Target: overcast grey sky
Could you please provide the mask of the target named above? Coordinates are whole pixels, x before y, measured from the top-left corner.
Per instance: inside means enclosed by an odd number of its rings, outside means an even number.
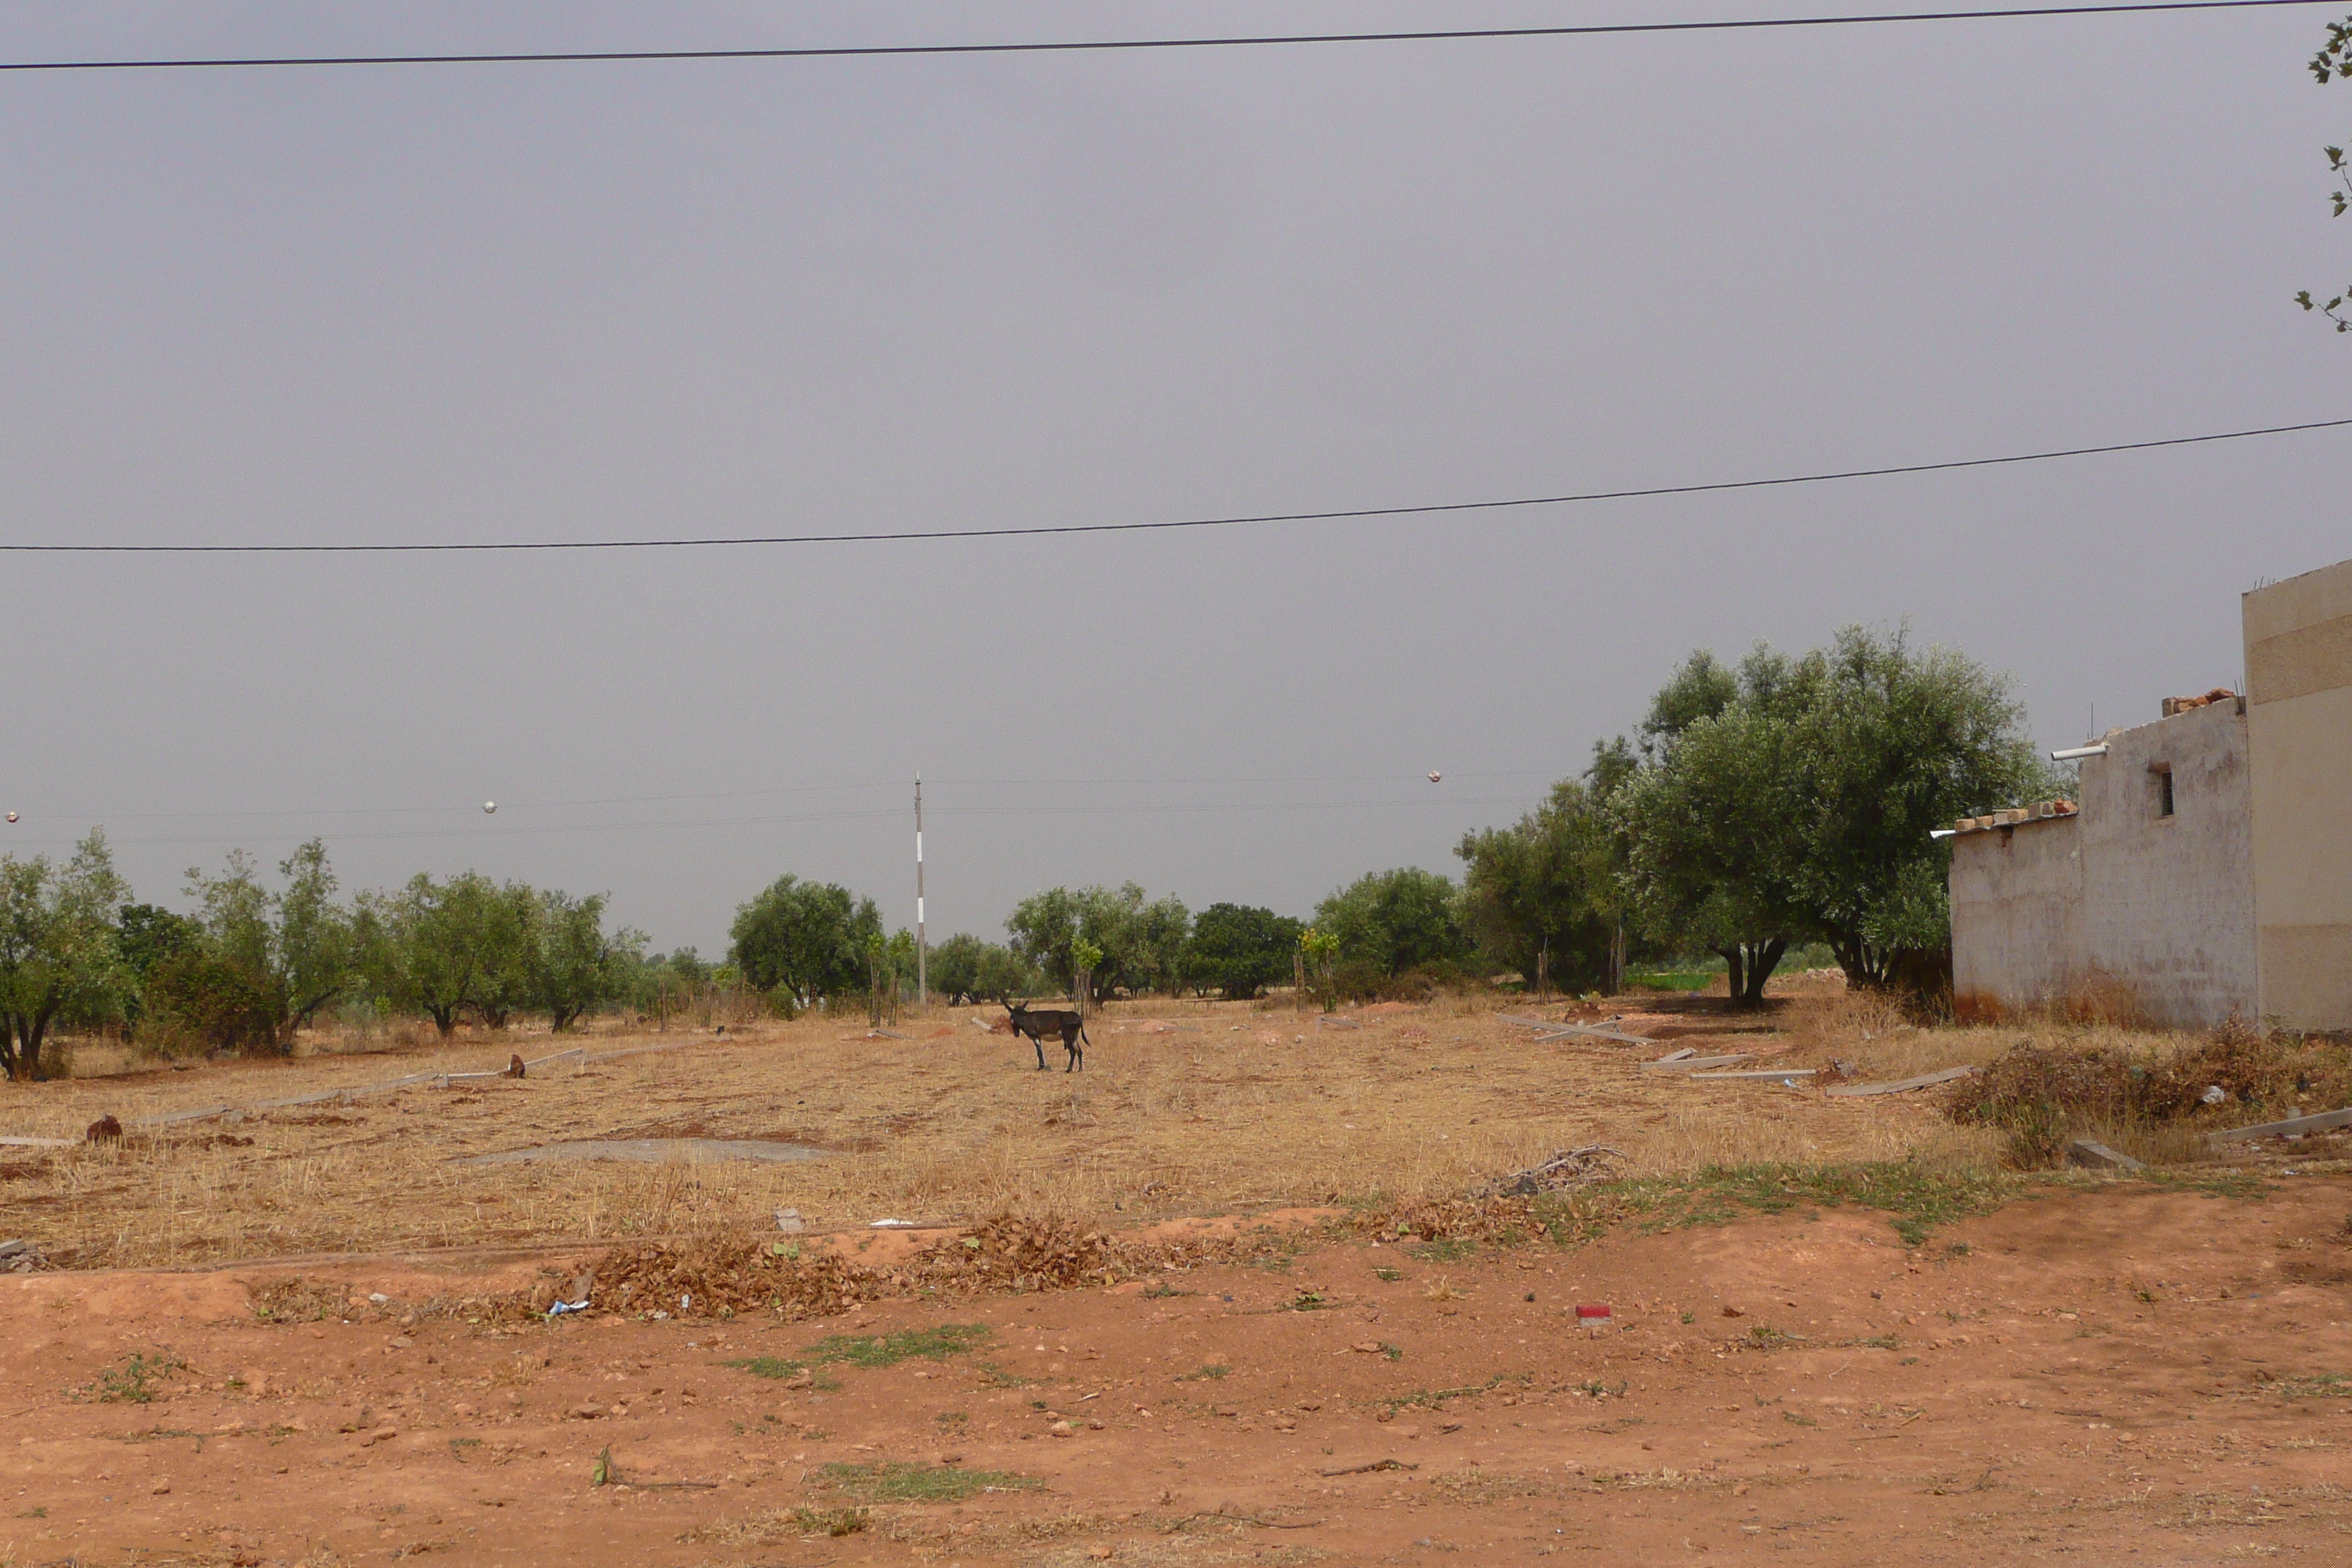
[[[2316,88],[2302,68],[2332,12],[2321,9],[1654,37],[1016,58],[45,76],[0,78],[0,535],[14,542],[449,540],[982,526],[1404,504],[1934,460],[2347,416],[2352,347],[2291,305],[2292,291],[2352,280],[2352,223],[2330,224],[2320,145],[2352,135],[2352,88]],[[1510,819],[1618,731],[1691,647],[1811,647],[1843,623],[1898,621],[2014,675],[2043,741],[2155,717],[2159,696],[2239,682],[2238,594],[2351,553],[2343,432],[1996,470],[1540,510],[1138,536],[522,558],[5,558],[0,618],[11,655],[0,848],[53,853],[102,822],[142,896],[178,903],[184,867],[323,834],[347,887],[468,868],[594,892],[660,943],[721,948],[733,907],[781,871],[846,882],[912,921],[908,781],[926,775],[931,931],[996,931],[1013,900],[1044,885],[1116,880],[1297,912],[1360,871],[1411,862],[1450,872],[1463,830]],[[820,44],[1829,14],[1812,0],[1418,5],[123,4],[0,4],[0,57]]]

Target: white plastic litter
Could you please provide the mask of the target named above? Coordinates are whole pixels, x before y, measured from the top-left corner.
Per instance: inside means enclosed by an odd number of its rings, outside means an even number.
[[[870,1222],[870,1228],[914,1228],[914,1222],[895,1218],[883,1218]]]

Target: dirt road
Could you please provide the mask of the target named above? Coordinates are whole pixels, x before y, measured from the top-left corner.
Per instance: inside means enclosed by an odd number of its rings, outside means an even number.
[[[257,1323],[246,1286],[284,1271],[28,1276],[0,1280],[0,1376],[6,1413],[0,1561],[31,1563],[636,1563],[1513,1562],[1556,1554],[1601,1563],[1727,1562],[2214,1563],[2276,1554],[2317,1564],[2352,1560],[2345,1447],[2352,1441],[2352,1183],[2325,1176],[2280,1182],[2259,1202],[2126,1183],[2094,1192],[2047,1189],[1906,1250],[1880,1214],[1844,1209],[1437,1262],[1377,1245],[1318,1245],[1274,1268],[1202,1268],[1108,1291],[884,1303],[824,1324],[642,1322],[589,1312],[510,1334],[446,1320],[403,1323],[404,1299],[449,1287],[433,1267],[392,1259],[308,1272],[358,1292],[357,1322]],[[1580,1327],[1576,1306],[1606,1302],[1606,1327]]]

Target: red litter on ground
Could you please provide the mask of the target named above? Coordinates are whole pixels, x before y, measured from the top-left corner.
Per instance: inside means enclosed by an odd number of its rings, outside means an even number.
[[[1612,1309],[1608,1304],[1580,1303],[1575,1309],[1576,1316],[1580,1320],[1604,1320],[1612,1317]]]

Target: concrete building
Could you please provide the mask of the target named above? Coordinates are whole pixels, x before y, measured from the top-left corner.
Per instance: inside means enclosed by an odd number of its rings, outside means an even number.
[[[2243,622],[2252,779],[2254,926],[2260,972],[2260,1016],[2294,1029],[2352,1029],[2352,560],[2245,595]]]
[[[2045,802],[1955,823],[1950,885],[1956,1012],[1973,1020],[2078,1003],[2130,1007],[2155,1024],[2206,1027],[2231,1017],[2298,1029],[2352,1029],[2352,561],[2245,595],[2242,607],[2248,691],[2167,700],[2158,721],[2056,755],[2080,761],[2079,801]]]

